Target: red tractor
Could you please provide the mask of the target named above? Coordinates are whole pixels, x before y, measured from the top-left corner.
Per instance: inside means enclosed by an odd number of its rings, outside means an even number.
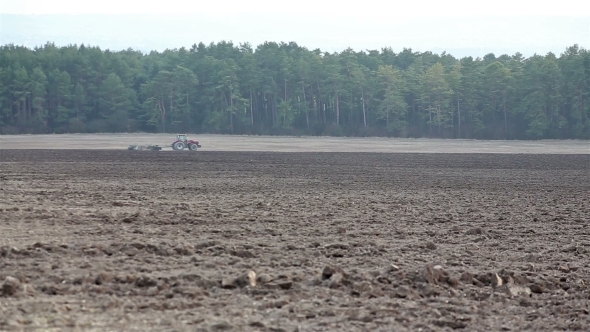
[[[187,148],[192,151],[196,151],[197,149],[201,147],[201,146],[198,141],[188,139],[187,135],[183,134],[179,134],[176,136],[176,140],[171,144],[172,149],[177,151],[181,151]]]

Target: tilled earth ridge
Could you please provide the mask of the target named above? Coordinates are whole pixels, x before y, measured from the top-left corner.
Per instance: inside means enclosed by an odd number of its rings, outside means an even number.
[[[62,150],[2,150],[0,160],[0,330],[159,331],[421,331],[545,331],[590,329],[590,246],[589,155],[536,155],[216,152],[164,153],[142,151]]]

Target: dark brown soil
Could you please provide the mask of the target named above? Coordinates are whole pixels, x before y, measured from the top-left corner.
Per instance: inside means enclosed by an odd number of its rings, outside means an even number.
[[[0,330],[161,331],[406,331],[549,331],[590,329],[590,155],[308,153],[220,152],[177,153],[117,150],[0,150]]]

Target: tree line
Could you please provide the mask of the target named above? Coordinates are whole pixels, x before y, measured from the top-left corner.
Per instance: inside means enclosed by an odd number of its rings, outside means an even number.
[[[351,49],[333,53],[311,50],[294,43],[267,42],[257,46],[222,41],[207,45],[200,43],[188,48],[173,49],[145,54],[132,49],[117,51],[103,50],[98,46],[72,45],[57,47],[53,42],[31,49],[11,44],[0,47],[0,130],[2,134],[37,133],[126,132],[165,132],[296,135],[425,137],[483,139],[590,139],[590,52],[576,45],[566,48],[559,57],[552,53],[525,58],[522,54],[456,58],[447,53],[417,52],[407,49],[397,53],[390,48],[357,52]]]

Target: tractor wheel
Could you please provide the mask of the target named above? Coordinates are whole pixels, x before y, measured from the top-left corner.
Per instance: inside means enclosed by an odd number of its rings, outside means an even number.
[[[184,143],[182,142],[176,142],[173,147],[176,150],[183,150],[184,148]]]
[[[192,143],[190,144],[189,145],[189,149],[192,151],[197,151],[197,147],[198,148],[196,144]]]

